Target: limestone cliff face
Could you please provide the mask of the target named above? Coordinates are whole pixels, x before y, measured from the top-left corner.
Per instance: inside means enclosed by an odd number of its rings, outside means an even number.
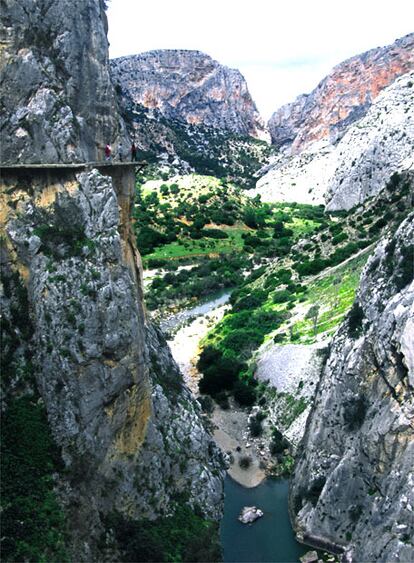
[[[246,135],[258,138],[266,136],[263,122],[249,93],[246,82],[239,71],[222,66],[207,55],[198,51],[176,50],[159,50],[111,60],[111,73],[115,84],[129,95],[133,102],[149,109],[158,109],[164,117],[190,124],[216,128],[240,135]]]
[[[118,115],[107,66],[107,45],[102,2],[32,1],[4,3],[3,15],[7,30],[2,91],[9,94],[2,121],[3,158],[10,164],[26,163],[26,168],[3,168],[1,178],[1,250],[2,280],[0,294],[3,315],[2,332],[7,369],[2,382],[4,420],[22,397],[44,412],[44,425],[57,446],[55,471],[49,458],[44,463],[52,498],[55,493],[66,517],[66,555],[74,561],[120,560],[122,547],[115,544],[105,518],[117,512],[125,521],[147,519],[173,513],[178,497],[208,519],[219,520],[222,509],[224,462],[202,422],[199,404],[191,397],[161,335],[148,322],[145,314],[140,260],[131,221],[135,187],[134,166],[95,168],[80,163],[78,168],[64,167],[67,160],[95,160],[100,157],[96,141],[119,140],[126,129]],[[9,508],[26,494],[26,483],[18,483],[19,499],[13,498],[7,507],[7,529],[16,530],[16,513]],[[42,546],[35,559],[56,560],[55,545]],[[5,537],[15,561],[32,558],[13,552],[14,533]],[[30,162],[41,162],[44,166],[30,169]],[[36,485],[37,475],[28,470],[28,475]],[[104,551],[111,541],[113,554]],[[21,424],[30,424],[30,412]],[[13,447],[5,453],[13,457]]]
[[[316,141],[324,139],[334,142],[338,140],[353,122],[361,118],[381,91],[399,76],[414,69],[414,34],[409,34],[388,46],[377,48],[351,58],[336,66],[328,76],[308,95],[299,97],[292,103],[284,106],[274,113],[268,124],[273,143],[280,146],[291,143],[293,153],[297,154]]]
[[[334,145],[326,141],[315,142],[300,153],[294,155],[282,153],[276,156],[271,166],[263,170],[264,174],[256,184],[256,189],[251,192],[252,196],[260,193],[264,201],[294,201],[317,204],[327,202],[327,210],[350,209],[383,190],[389,178],[395,171],[409,169],[412,165],[412,149],[414,141],[414,73],[410,72],[398,78],[380,93],[361,119],[351,124],[338,142]]]
[[[367,198],[378,193],[385,185],[390,175],[398,169],[413,166],[414,126],[414,71],[399,78],[392,84],[381,92],[365,116],[347,131],[336,148],[335,155],[335,168],[329,180],[325,196],[328,210],[349,209],[362,202]]]
[[[97,535],[104,531],[101,516],[117,510],[127,518],[151,518],[170,512],[172,499],[179,494],[187,494],[189,504],[197,504],[208,518],[219,519],[221,514],[223,467],[222,458],[200,420],[200,409],[183,385],[181,376],[169,353],[166,343],[147,323],[143,307],[139,261],[130,224],[130,209],[134,187],[134,171],[104,175],[96,170],[77,172],[32,170],[7,175],[2,186],[5,229],[3,233],[10,270],[27,289],[28,312],[32,329],[25,342],[31,348],[37,388],[44,403],[53,435],[61,449],[66,475],[60,480],[61,494],[73,533],[70,550],[80,560],[94,560],[99,558],[96,545]],[[20,386],[19,372],[15,369],[15,377],[7,383],[6,395]]]
[[[347,560],[388,562],[395,561],[412,561],[414,554],[413,536],[414,480],[412,463],[414,452],[413,408],[414,368],[413,357],[414,323],[413,245],[414,217],[412,213],[399,227],[393,238],[381,241],[363,272],[355,305],[333,339],[328,360],[319,385],[294,474],[290,500],[291,513],[298,536],[307,542],[347,552]]]
[[[1,19],[1,104],[0,133],[2,138],[1,159],[3,163],[24,163],[90,161],[102,160],[105,143],[117,144],[122,138],[126,144],[126,130],[118,116],[116,99],[109,75],[106,31],[107,23],[102,0],[49,0],[17,2],[13,0],[2,2]]]

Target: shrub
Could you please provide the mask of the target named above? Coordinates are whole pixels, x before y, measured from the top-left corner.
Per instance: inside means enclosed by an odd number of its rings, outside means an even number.
[[[241,406],[252,406],[256,399],[256,395],[255,390],[253,386],[240,381],[236,381],[234,385],[233,393],[236,400]]]
[[[262,290],[252,290],[250,294],[236,302],[233,306],[233,311],[239,311],[247,309],[254,309],[260,306],[266,301],[267,297],[267,292]]]
[[[284,341],[287,335],[285,335],[287,334],[283,332],[275,335],[273,339],[274,343],[280,343]]]
[[[409,245],[409,246],[401,248],[401,259],[398,265],[397,271],[394,277],[394,280],[397,290],[400,290],[413,281],[414,275],[414,245]]]
[[[288,443],[281,432],[276,428],[272,428],[272,440],[269,447],[271,455],[275,455],[280,454],[288,447]]]
[[[218,405],[224,410],[228,410],[230,407],[228,396],[226,392],[224,391],[220,391],[214,398]]]
[[[261,421],[256,418],[252,418],[249,423],[249,427],[250,433],[252,437],[257,437],[261,435],[263,430],[262,426]]]
[[[215,229],[209,228],[211,229],[203,229],[201,232],[204,237],[218,239],[224,239],[229,238],[228,234],[224,231],[219,229]]]
[[[243,469],[248,469],[250,466],[252,462],[252,458],[249,456],[242,456],[239,460],[239,466]]]
[[[198,201],[200,204],[204,204],[210,199],[211,195],[212,194],[202,194],[198,197]]]
[[[333,237],[332,242],[333,245],[336,245],[346,240],[347,238],[347,234],[345,233],[340,233]]]
[[[107,518],[106,527],[112,529],[124,555],[123,561],[146,562],[160,562],[173,561],[177,562],[194,561],[217,561],[221,559],[218,538],[218,525],[214,522],[206,520],[195,510],[184,504],[183,500],[179,499],[173,515],[152,520],[131,521],[126,519],[118,513],[112,513]]]
[[[359,336],[361,332],[362,328],[362,321],[364,317],[363,309],[361,307],[358,302],[355,301],[348,315],[348,328],[350,336],[355,338]]]
[[[319,258],[314,259],[316,260],[310,261],[305,261],[301,263],[296,263],[295,266],[296,271],[302,276],[310,275],[314,275],[318,273],[324,269],[328,265],[326,260]]]
[[[273,294],[272,298],[274,303],[283,303],[289,301],[292,297],[291,293],[286,289],[278,291],[277,291]]]
[[[224,390],[228,390],[232,388],[237,379],[238,373],[245,367],[242,363],[235,359],[231,359],[223,356],[222,352],[208,345],[203,351],[196,366],[203,374],[199,384],[200,393],[209,394],[214,396]]]
[[[197,399],[200,404],[203,411],[203,412],[208,413],[212,413],[214,409],[214,404],[210,396],[206,395],[205,396],[201,396],[197,398]]]
[[[155,247],[167,242],[167,237],[163,234],[156,230],[147,226],[143,226],[137,233],[137,243],[140,251],[142,255],[149,254]]]
[[[53,489],[54,485],[53,474],[60,469],[59,451],[51,436],[44,405],[39,403],[36,398],[24,396],[11,401],[5,414],[2,418],[2,440],[1,444],[2,470],[1,486],[2,490],[2,554],[4,561],[33,561],[68,560],[63,548],[65,537],[65,525],[63,513],[58,503]]]
[[[283,269],[283,268],[279,270],[278,269],[276,276],[280,283],[288,284],[292,277],[292,271],[288,269]]]

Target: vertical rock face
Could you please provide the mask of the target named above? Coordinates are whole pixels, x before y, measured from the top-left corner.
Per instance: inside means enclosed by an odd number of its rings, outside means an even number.
[[[58,447],[59,468],[45,460],[49,495],[57,494],[67,519],[67,552],[73,561],[102,561],[106,557],[103,543],[112,539],[106,519],[117,512],[125,521],[156,518],[173,512],[178,497],[208,519],[219,520],[222,510],[224,469],[223,459],[202,422],[200,408],[183,385],[182,378],[163,338],[149,325],[145,316],[140,261],[131,220],[135,185],[134,167],[104,167],[102,171],[88,167],[64,168],[67,160],[90,161],[99,158],[99,142],[118,141],[126,130],[118,115],[107,66],[107,46],[103,5],[100,1],[31,1],[2,3],[7,36],[2,81],[3,91],[9,95],[2,114],[3,160],[12,164],[41,162],[44,168],[3,169],[0,190],[1,203],[2,281],[0,295],[5,321],[6,376],[3,380],[5,420],[22,397],[29,401],[29,413],[21,425],[29,424],[33,409],[42,408],[44,425]],[[35,558],[50,560],[59,558],[52,540]],[[20,498],[11,498],[10,507],[26,501],[26,483],[16,483]],[[15,529],[16,512],[7,510],[7,530]],[[17,559],[11,534],[5,538],[11,554]],[[122,558],[115,541],[112,561]],[[41,511],[41,528],[47,528],[48,518]],[[37,475],[27,471],[36,486]],[[57,161],[61,166],[52,168],[46,165]],[[32,518],[38,526],[36,510]],[[13,448],[6,453],[13,459]],[[46,515],[52,511],[46,503]]]
[[[222,66],[207,55],[198,51],[176,50],[159,50],[111,60],[111,73],[115,84],[135,103],[149,109],[158,109],[164,117],[190,124],[216,128],[240,135],[262,138],[267,138],[264,124],[248,91],[246,82],[239,71]]]
[[[17,2],[13,0],[2,2],[1,19],[2,50],[0,86],[2,90],[0,132],[2,138],[1,159],[2,163],[46,163],[80,161],[95,161],[103,158],[103,150],[106,143],[116,143],[122,138],[126,139],[126,131],[118,116],[117,105],[109,74],[106,31],[107,23],[102,1],[93,0],[46,0]]]
[[[300,96],[294,103],[285,105],[272,115],[268,125],[273,144],[280,146],[286,143],[292,143],[292,153],[300,153],[313,142],[325,139],[334,142],[343,135],[351,123],[361,118],[381,91],[399,76],[414,69],[414,34],[409,34],[388,46],[377,48],[351,58],[336,66],[330,74],[307,96]]]
[[[402,224],[392,239],[381,241],[363,272],[356,302],[347,319],[334,338],[325,370],[321,379],[295,470],[290,499],[290,508],[297,534],[307,542],[347,551],[351,561],[412,561],[414,554],[413,536],[414,480],[412,461],[414,456],[413,407],[414,371],[413,357],[414,329],[413,239],[414,231],[414,217],[412,213]]]
[[[223,461],[200,419],[200,409],[183,386],[182,379],[163,339],[147,324],[143,308],[139,261],[129,220],[131,197],[134,187],[134,175],[103,176],[96,170],[76,174],[72,172],[33,170],[7,175],[2,186],[5,230],[3,234],[11,270],[26,285],[32,334],[28,335],[26,343],[32,350],[37,386],[46,409],[51,430],[60,449],[67,473],[61,484],[72,534],[71,552],[80,560],[95,560],[97,535],[103,531],[102,516],[116,510],[127,518],[153,518],[170,510],[172,499],[185,493],[190,504],[197,504],[207,517],[219,520],[222,508]],[[19,371],[15,370],[15,378],[6,383],[6,395],[20,386]],[[83,517],[88,524],[79,525]]]

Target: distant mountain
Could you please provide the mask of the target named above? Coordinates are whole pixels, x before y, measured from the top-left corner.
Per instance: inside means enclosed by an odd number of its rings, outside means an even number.
[[[185,172],[192,171],[229,177],[251,186],[253,174],[266,162],[269,137],[263,121],[249,92],[245,80],[239,71],[225,67],[199,51],[173,50],[159,50],[111,60],[111,74],[130,133],[136,140],[141,153],[176,171]]]
[[[257,183],[256,189],[250,192],[253,196],[259,193],[264,201],[296,201],[307,203],[319,204],[325,201],[329,210],[349,209],[369,197],[380,192],[394,171],[411,168],[413,159],[414,133],[414,73],[407,73],[381,92],[369,109],[364,117],[350,125],[339,142],[335,145],[322,141],[316,142],[299,154],[293,155],[281,153],[276,157],[272,165],[263,170],[264,174]]]
[[[282,107],[273,114],[268,124],[273,144],[279,147],[284,146],[290,147],[293,153],[298,154],[315,141],[326,139],[333,143],[341,137],[352,123],[363,117],[380,92],[398,77],[414,69],[414,32],[387,46],[373,49],[348,59],[335,67],[329,75],[325,77],[311,93],[299,96],[295,101]]]
[[[149,109],[158,109],[164,117],[188,124],[212,127],[236,134],[261,139],[267,138],[264,123],[249,93],[245,79],[238,70],[228,68],[220,64],[209,56],[199,51],[183,50],[156,50],[140,54],[111,60],[111,72],[114,83],[119,85],[123,91],[127,91],[134,103]]]
[[[389,46],[372,50],[352,58],[337,66],[317,87],[311,94],[299,96],[296,101],[281,108],[272,116],[269,125],[273,144],[279,148],[279,153],[270,164],[259,171],[260,178],[252,195],[260,194],[265,201],[293,201],[316,204],[327,202],[330,210],[349,209],[382,189],[393,172],[409,168],[414,140],[414,95],[413,82],[414,56],[414,34],[410,34]]]

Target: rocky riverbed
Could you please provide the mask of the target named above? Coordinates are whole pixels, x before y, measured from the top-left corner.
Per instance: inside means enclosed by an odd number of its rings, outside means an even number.
[[[249,433],[249,409],[239,407],[230,397],[229,408],[224,409],[217,405],[208,415],[214,438],[219,447],[228,455],[229,463],[229,475],[240,484],[245,487],[257,487],[266,477],[266,467],[269,461],[269,454],[268,449],[260,438],[252,439]],[[230,295],[226,294],[211,300],[189,311],[183,311],[168,320],[169,326],[174,327],[176,331],[174,337],[168,341],[173,356],[180,368],[186,384],[195,396],[199,396],[198,384],[201,376],[196,367],[200,349],[199,345],[200,341],[216,323],[220,321],[229,307],[225,302]],[[195,312],[201,313],[196,318],[190,319]]]

